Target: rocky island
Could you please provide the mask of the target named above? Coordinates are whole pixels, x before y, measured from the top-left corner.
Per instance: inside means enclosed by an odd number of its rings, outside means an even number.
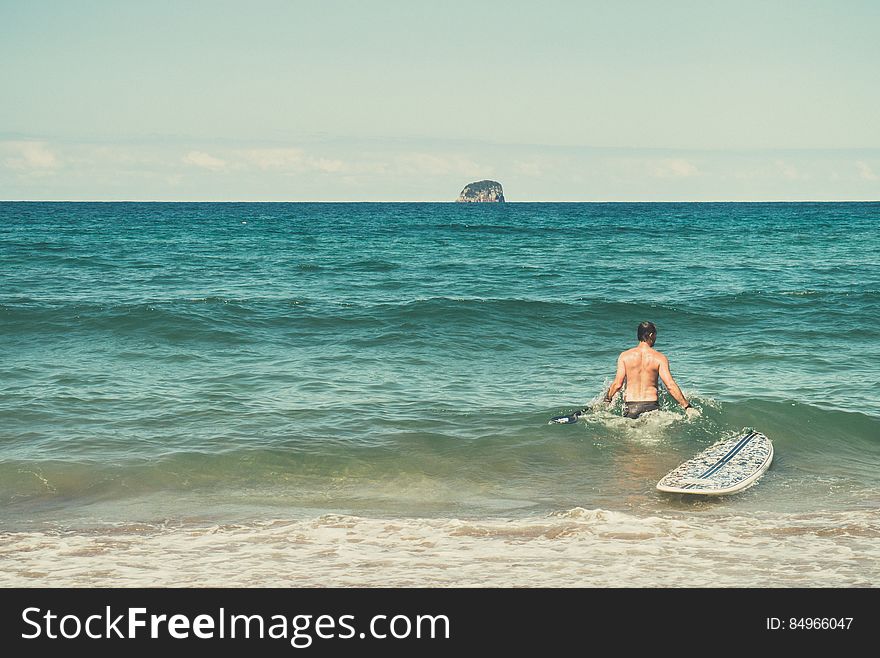
[[[505,201],[501,184],[496,181],[488,180],[479,181],[467,184],[462,191],[456,201],[468,203],[481,202],[503,202]]]

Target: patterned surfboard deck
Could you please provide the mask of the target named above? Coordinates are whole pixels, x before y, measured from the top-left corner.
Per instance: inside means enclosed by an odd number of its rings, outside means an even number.
[[[656,487],[659,491],[674,493],[706,495],[725,495],[739,492],[754,484],[770,466],[774,455],[772,443],[764,434],[751,430],[745,430],[736,436],[716,443],[671,471],[659,481]]]

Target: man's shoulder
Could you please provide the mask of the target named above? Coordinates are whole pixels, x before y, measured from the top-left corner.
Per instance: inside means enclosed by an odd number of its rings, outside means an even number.
[[[654,349],[653,352],[653,356],[663,363],[668,363],[668,357],[658,350]]]
[[[639,362],[642,358],[641,351],[638,347],[634,347],[629,349],[622,351],[619,356],[619,360],[626,362]]]

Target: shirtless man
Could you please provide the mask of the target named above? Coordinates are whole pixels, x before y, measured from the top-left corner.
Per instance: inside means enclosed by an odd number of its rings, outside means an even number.
[[[659,409],[658,400],[658,376],[670,393],[684,409],[687,415],[698,413],[687,401],[671,374],[667,357],[653,348],[658,331],[652,322],[642,322],[637,328],[638,346],[622,352],[618,359],[616,376],[605,397],[605,402],[610,403],[617,392],[626,384],[623,415],[628,418],[638,418],[641,414]]]

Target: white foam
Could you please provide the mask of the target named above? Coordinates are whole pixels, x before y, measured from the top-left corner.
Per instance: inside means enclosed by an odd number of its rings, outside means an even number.
[[[575,508],[547,515],[522,518],[372,518],[330,514],[304,520],[279,520],[240,524],[136,524],[110,525],[88,530],[0,533],[0,586],[235,586],[419,586],[442,587],[473,586],[744,586],[824,587],[875,586],[880,580],[880,512],[875,510],[797,515],[763,513],[749,516],[709,514],[698,511],[643,517],[621,511]]]
[[[625,438],[645,443],[656,443],[661,441],[667,436],[667,430],[680,423],[689,421],[682,414],[664,410],[659,410],[643,414],[635,419],[627,418],[612,410],[606,409],[599,409],[584,415],[583,419],[586,424],[600,425],[614,434],[621,435]]]
[[[720,410],[720,403],[711,398],[704,398],[687,392],[686,396],[697,412],[689,416],[676,407],[645,413],[635,419],[622,417],[622,394],[617,395],[614,403],[610,405],[604,402],[604,393],[611,383],[606,380],[601,392],[587,402],[588,412],[581,417],[586,424],[599,424],[617,434],[646,443],[655,443],[663,440],[670,430],[682,424],[690,424],[699,422],[705,409]]]

